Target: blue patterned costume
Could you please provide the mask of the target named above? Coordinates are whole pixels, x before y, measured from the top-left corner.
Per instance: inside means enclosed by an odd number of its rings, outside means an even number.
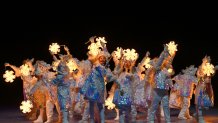
[[[66,106],[68,102],[70,104],[71,103],[70,92],[70,85],[75,82],[71,80],[65,81],[64,80],[64,76],[62,75],[57,75],[57,77],[53,80],[52,81],[53,84],[57,85],[57,90],[58,100],[60,107],[61,111],[67,111]]]
[[[167,57],[165,52],[163,51],[160,56],[157,62],[154,66],[156,73],[155,71],[154,82],[152,94],[152,97],[151,104],[149,112],[149,122],[154,122],[154,120],[155,114],[158,108],[160,102],[162,102],[163,106],[164,113],[165,119],[166,122],[170,122],[170,115],[169,102],[169,98],[168,91],[170,86],[172,86],[172,80],[170,78],[170,74],[166,68],[162,68],[161,70],[161,66],[162,64],[164,59]]]
[[[60,63],[58,66],[58,74],[55,79],[52,80],[52,84],[55,84],[57,87],[58,102],[60,107],[61,112],[62,120],[63,123],[68,123],[68,117],[67,104],[71,106],[71,101],[70,88],[71,84],[75,83],[75,81],[69,79],[68,74],[69,74],[68,71],[69,70],[67,66],[63,63]]]
[[[117,107],[118,107],[119,111],[120,122],[123,122],[125,116],[125,122],[130,122],[131,112],[134,119],[135,118],[137,114],[135,107],[135,105],[133,105],[134,96],[135,90],[134,75],[130,73],[122,72],[124,73],[121,73],[117,80],[119,84],[120,88],[115,91],[113,102]],[[124,114],[125,112],[125,115]]]
[[[102,117],[101,122],[104,122],[104,118],[103,114],[104,112],[103,105],[105,100],[104,96],[105,90],[105,83],[104,79],[106,79],[107,82],[115,81],[116,79],[113,75],[111,71],[110,70],[105,68],[104,66],[100,65],[96,65],[95,67],[94,65],[91,71],[91,72],[85,81],[83,86],[80,91],[80,93],[84,95],[89,101],[90,107],[90,119],[93,120],[94,118],[94,103],[97,103],[98,108],[101,116]]]

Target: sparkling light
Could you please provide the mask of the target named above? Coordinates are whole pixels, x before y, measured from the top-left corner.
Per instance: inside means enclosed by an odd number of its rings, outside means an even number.
[[[174,41],[170,41],[170,43],[166,44],[168,48],[168,50],[171,56],[177,51],[177,43],[176,45]]]
[[[215,70],[214,69],[214,65],[210,64],[211,63],[206,63],[206,64],[202,66],[203,71],[204,75],[211,76],[213,73],[214,75]]]
[[[4,77],[6,82],[11,82],[12,83],[16,77],[14,74],[14,71],[12,71],[6,70],[4,76],[3,74],[3,79]]]
[[[20,111],[21,109],[23,113],[27,113],[31,112],[31,108],[33,108],[33,105],[31,101],[29,100],[25,101],[22,101],[20,108]]]
[[[52,45],[49,45],[49,50],[54,54],[58,54],[56,53],[60,52],[60,45],[59,45],[56,43],[52,43]]]
[[[130,49],[132,50],[128,49],[126,49],[122,52],[124,53],[124,58],[127,60],[134,61],[138,58],[138,54],[136,53],[135,49]]]
[[[25,76],[31,75],[30,74],[30,67],[26,64],[22,64],[24,65],[20,66],[21,74]]]

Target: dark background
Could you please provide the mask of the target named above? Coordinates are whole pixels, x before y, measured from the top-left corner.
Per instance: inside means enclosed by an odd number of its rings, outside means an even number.
[[[28,15],[22,16],[18,15],[16,16],[10,16],[2,19],[1,28],[2,32],[1,41],[0,56],[1,60],[0,65],[1,72],[0,83],[0,105],[4,107],[11,106],[18,107],[23,99],[22,94],[22,82],[20,78],[16,78],[13,83],[6,83],[2,77],[6,69],[11,69],[3,67],[5,62],[18,66],[22,65],[22,60],[29,58],[35,58],[35,60],[43,60],[51,64],[52,58],[49,53],[48,48],[51,43],[56,42],[60,44],[64,44],[68,46],[72,55],[80,60],[86,59],[87,47],[85,44],[91,36],[104,36],[108,42],[107,46],[110,53],[117,48],[115,47],[134,48],[138,52],[140,57],[138,62],[142,59],[146,52],[150,50],[151,58],[158,56],[163,49],[163,44],[173,40],[178,44],[178,51],[173,63],[176,73],[178,73],[187,66],[194,64],[196,66],[200,65],[204,56],[207,55],[211,56],[212,62],[214,65],[218,65],[218,58],[217,54],[218,52],[217,35],[218,21],[215,17],[209,16],[192,16],[194,15],[183,17],[179,16],[175,17],[169,16],[147,17],[146,15],[142,16],[72,16],[68,17],[48,16],[32,16]],[[215,105],[217,108],[218,94],[218,78],[216,74],[212,79],[212,84],[214,89],[215,101]]]

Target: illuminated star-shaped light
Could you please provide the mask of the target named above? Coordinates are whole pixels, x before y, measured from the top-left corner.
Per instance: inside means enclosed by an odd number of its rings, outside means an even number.
[[[151,61],[149,57],[147,57],[144,62],[143,65],[144,67],[144,64],[146,69],[147,67],[147,69],[151,67],[150,62]]]
[[[33,108],[32,102],[29,100],[25,101],[22,101],[20,108],[20,111],[21,109],[23,113],[27,113],[31,112],[31,108]]]
[[[98,42],[101,42],[105,44],[108,42],[105,40],[105,37],[100,37],[96,38],[97,43]]]
[[[56,43],[52,43],[52,45],[49,45],[49,50],[54,54],[58,54],[56,53],[60,52],[60,45],[59,45]]]
[[[26,76],[30,75],[30,69],[28,65],[26,64],[25,64],[20,67],[21,73],[22,75]]]
[[[98,54],[100,51],[99,47],[96,43],[92,43],[88,46],[89,52],[89,53],[93,55],[94,56],[98,55]]]
[[[209,75],[214,74],[215,70],[214,69],[214,65],[210,64],[211,63],[206,63],[206,64],[202,66],[203,70],[203,73],[208,76],[211,76]]]
[[[123,51],[124,53],[124,58],[127,60],[133,61],[137,59],[138,58],[138,54],[136,53],[135,49],[130,49],[132,50],[129,49],[127,49]]]
[[[76,63],[73,59],[69,59],[67,63],[66,64],[70,70],[70,72],[72,72],[78,68]]]
[[[14,71],[12,71],[6,70],[4,76],[3,74],[3,79],[4,77],[6,82],[11,82],[12,83],[16,77],[14,74]]]
[[[111,98],[107,98],[107,100],[105,100],[105,106],[107,106],[107,109],[111,110],[115,108],[115,104],[113,102],[112,104],[112,99]]]
[[[176,45],[174,41],[171,41],[167,44],[166,44],[168,48],[168,50],[171,56],[172,55],[177,51],[177,43]]]
[[[122,58],[121,57],[122,52],[122,48],[118,47],[117,48],[116,52],[115,50],[114,53],[115,57],[118,59]]]

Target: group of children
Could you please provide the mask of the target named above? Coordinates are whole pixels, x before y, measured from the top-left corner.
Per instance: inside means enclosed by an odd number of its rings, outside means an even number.
[[[34,59],[28,59],[24,61],[24,64],[29,66],[29,73],[27,76],[20,68],[5,62],[5,66],[10,66],[15,72],[16,77],[20,77],[23,81],[23,92],[24,100],[31,100],[33,107],[30,113],[27,113],[26,116],[35,123],[44,123],[44,114],[46,114],[47,123],[54,122],[54,106],[58,114],[58,122],[63,123],[68,123],[70,118],[78,114],[82,116],[81,123],[89,122],[93,123],[97,121],[103,123],[105,122],[105,107],[113,105],[112,109],[114,108],[116,112],[116,118],[113,120],[119,120],[120,123],[136,122],[138,109],[147,109],[147,121],[152,123],[158,118],[157,113],[161,113],[167,123],[171,123],[170,112],[170,108],[179,108],[180,112],[178,116],[179,119],[188,119],[192,118],[189,111],[190,103],[193,93],[195,94],[196,115],[197,119],[203,119],[202,112],[204,108],[212,107],[214,103],[213,89],[211,83],[211,78],[215,73],[218,68],[218,66],[209,68],[211,60],[209,56],[207,56],[202,60],[202,64],[197,68],[192,65],[183,70],[179,74],[174,76],[175,73],[173,69],[172,63],[177,50],[172,50],[169,45],[164,45],[164,49],[159,56],[152,59],[149,58],[150,53],[148,51],[141,62],[136,65],[139,54],[133,49],[123,49],[119,47],[115,51],[110,54],[106,47],[106,42],[104,38],[94,36],[88,40],[92,43],[88,46],[88,60],[79,60],[71,55],[68,48],[64,45],[65,55],[49,50],[54,60],[52,64],[49,64],[44,61],[38,60],[33,65]],[[111,89],[107,95],[106,84],[110,82],[113,82]],[[112,58],[114,62],[114,68],[112,72],[109,66],[109,62]],[[105,105],[106,101],[111,103]],[[172,95],[175,97],[171,99]]]

